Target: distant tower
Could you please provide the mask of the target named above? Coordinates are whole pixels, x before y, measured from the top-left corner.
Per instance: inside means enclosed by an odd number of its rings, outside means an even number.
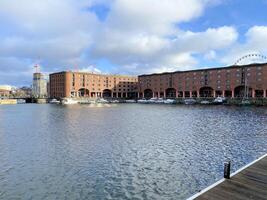
[[[45,75],[40,72],[40,66],[37,64],[34,65],[35,71],[33,74],[33,82],[32,87],[33,97],[40,98],[48,97],[47,96],[47,79]]]

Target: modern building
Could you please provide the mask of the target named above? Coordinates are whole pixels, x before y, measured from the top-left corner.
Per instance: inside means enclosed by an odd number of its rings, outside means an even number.
[[[49,78],[50,92],[50,98],[62,98],[66,97],[70,98],[71,97],[76,98],[83,97],[94,98],[98,97],[113,98],[137,98],[138,88],[137,86],[138,82],[138,78],[133,76],[113,75],[108,75],[80,72],[64,71],[61,72],[50,74]]]
[[[218,96],[234,98],[235,97],[253,97],[266,98],[267,88],[267,63],[262,64],[253,64],[241,66],[235,66],[216,68],[192,70],[188,71],[180,71],[168,73],[153,74],[147,75],[142,75],[138,77],[139,89],[138,98],[144,98],[160,97],[165,98],[180,98],[201,97],[205,98],[212,97],[218,97]]]
[[[39,98],[43,98],[47,97],[48,93],[47,95],[47,79],[48,79],[46,75],[38,72],[37,72],[33,74],[33,78],[32,93],[33,97]]]

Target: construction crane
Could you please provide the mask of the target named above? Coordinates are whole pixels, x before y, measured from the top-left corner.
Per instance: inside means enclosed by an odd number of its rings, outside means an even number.
[[[40,66],[37,64],[35,64],[34,67],[35,69],[35,73],[40,73]]]

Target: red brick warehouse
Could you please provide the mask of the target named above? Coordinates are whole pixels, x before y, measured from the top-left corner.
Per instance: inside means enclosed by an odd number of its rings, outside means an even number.
[[[248,97],[257,98],[266,98],[267,82],[267,63],[263,64],[253,64],[241,66],[235,66],[216,68],[192,70],[188,71],[180,71],[168,73],[151,74],[147,75],[142,75],[138,76],[139,90],[138,96],[141,98],[150,98],[154,97],[169,98],[181,98],[206,97],[214,98],[219,96],[226,97],[243,97],[245,93],[245,86],[248,92]]]

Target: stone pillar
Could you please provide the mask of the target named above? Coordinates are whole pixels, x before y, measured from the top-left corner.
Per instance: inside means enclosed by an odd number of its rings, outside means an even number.
[[[111,98],[113,98],[113,91],[111,91]]]
[[[127,99],[128,97],[128,92],[124,93],[127,95],[125,95]]]
[[[190,93],[190,98],[192,98],[192,91],[188,92]]]
[[[185,91],[183,91],[183,98],[185,98]]]
[[[256,90],[252,89],[252,98],[255,98],[255,91]]]
[[[140,97],[140,92],[138,92],[137,94],[138,100]]]
[[[213,97],[216,98],[216,90],[214,90],[213,93]]]
[[[198,89],[197,94],[197,98],[200,98],[200,93]]]
[[[264,89],[263,93],[263,97],[266,98],[266,90]]]
[[[180,97],[179,96],[179,91],[176,91],[176,98]]]
[[[225,95],[225,90],[223,90],[222,92],[222,96],[224,99]]]
[[[164,89],[164,96],[162,97],[166,98],[166,91]]]
[[[236,97],[234,95],[234,90],[232,90],[232,98]]]

